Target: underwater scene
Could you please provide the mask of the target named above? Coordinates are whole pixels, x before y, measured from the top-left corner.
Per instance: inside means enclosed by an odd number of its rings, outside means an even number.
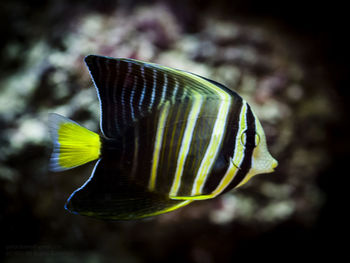
[[[30,1],[16,0],[1,2],[0,19],[4,39],[0,44],[0,225],[1,262],[86,262],[91,263],[114,262],[138,263],[147,262],[185,262],[196,263],[273,261],[319,259],[331,256],[347,262],[349,257],[338,243],[345,220],[336,204],[346,169],[349,140],[346,127],[346,99],[348,94],[346,42],[342,37],[345,29],[342,15],[330,21],[324,17],[330,13],[342,13],[341,7],[321,6],[317,14],[312,0],[308,5],[296,0],[286,5],[272,1],[185,0],[75,1]]]

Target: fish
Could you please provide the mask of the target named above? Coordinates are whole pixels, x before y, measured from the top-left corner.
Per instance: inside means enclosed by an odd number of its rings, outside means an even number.
[[[96,160],[93,170],[87,181],[72,193],[65,204],[65,208],[71,213],[106,220],[134,220],[159,215],[181,208],[195,201],[211,199],[245,184],[256,174],[273,172],[279,163],[269,153],[263,127],[248,103],[234,91],[215,81],[186,71],[133,59],[88,55],[84,59],[95,87],[100,105],[100,134],[87,129],[70,119],[55,113],[49,114],[49,125],[53,148],[49,166],[50,170],[57,172],[67,170]]]

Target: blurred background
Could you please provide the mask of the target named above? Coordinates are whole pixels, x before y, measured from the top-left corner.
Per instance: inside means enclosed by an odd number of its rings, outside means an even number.
[[[307,1],[207,0],[150,1],[134,0],[70,1],[66,0],[36,1],[13,0],[0,2],[0,26],[2,38],[0,45],[0,236],[1,251],[0,260],[4,262],[189,262],[201,263],[264,260],[275,261],[288,260],[323,259],[327,256],[338,257],[347,262],[349,258],[340,244],[345,228],[345,207],[339,204],[341,189],[349,142],[346,126],[347,121],[345,107],[349,91],[347,26],[345,8],[336,1],[321,3],[317,1]],[[83,59],[88,54],[135,58],[190,71],[218,81],[237,91],[250,103],[264,126],[271,154],[280,162],[275,173],[257,176],[243,187],[213,200],[197,202],[174,212],[145,220],[126,222],[106,222],[71,214],[64,210],[65,201],[74,190],[82,185],[90,175],[94,163],[62,173],[47,172],[51,146],[46,124],[48,112],[55,112],[73,119],[94,131],[99,131],[99,107],[97,97]]]

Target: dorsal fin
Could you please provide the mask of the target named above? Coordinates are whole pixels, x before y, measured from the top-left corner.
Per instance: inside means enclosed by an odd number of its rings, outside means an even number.
[[[116,59],[107,57],[92,55],[88,55],[85,60],[97,90],[101,107],[101,129],[104,135],[111,138],[121,135],[131,126],[140,119],[150,115],[155,110],[157,110],[168,101],[170,106],[181,101],[190,100],[195,96],[199,96],[210,97],[217,100],[229,100],[230,93],[218,86],[214,83],[199,76],[183,71],[158,65],[131,59]]]

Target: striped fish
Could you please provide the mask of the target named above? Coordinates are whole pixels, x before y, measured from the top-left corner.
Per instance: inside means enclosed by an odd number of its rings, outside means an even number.
[[[212,80],[184,71],[131,59],[117,59],[89,54],[85,60],[95,85],[100,103],[101,116],[100,120],[101,136],[84,128],[75,122],[57,114],[50,114],[50,129],[54,147],[50,162],[51,171],[60,171],[72,168],[97,159],[93,172],[87,182],[70,196],[65,207],[73,213],[104,219],[126,220],[148,217],[172,211],[195,201],[213,198],[245,183],[255,174],[272,172],[278,162],[268,153],[264,132],[259,121],[249,105],[235,92]]]

